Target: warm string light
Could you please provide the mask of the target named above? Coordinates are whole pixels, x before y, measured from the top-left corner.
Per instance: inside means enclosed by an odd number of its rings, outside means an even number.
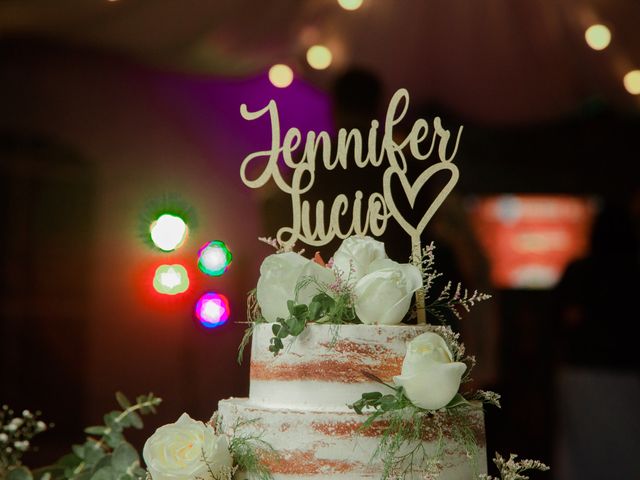
[[[275,86],[279,88],[284,88],[288,87],[292,83],[294,75],[292,69],[288,66],[284,64],[276,64],[271,67],[268,74],[269,79],[271,83]]]
[[[322,45],[313,45],[307,50],[306,57],[307,61],[312,68],[319,70],[324,70],[330,66],[333,58],[331,51],[326,46]]]
[[[351,11],[355,10],[361,7],[363,3],[364,0],[338,0],[338,3],[343,9]]]
[[[608,47],[611,41],[611,33],[608,27],[604,25],[600,24],[594,24],[587,28],[585,32],[585,40],[589,47],[593,49],[598,51],[603,50]]]
[[[640,70],[633,70],[628,72],[627,72],[623,78],[623,82],[624,86],[628,93],[635,95],[640,95]]]

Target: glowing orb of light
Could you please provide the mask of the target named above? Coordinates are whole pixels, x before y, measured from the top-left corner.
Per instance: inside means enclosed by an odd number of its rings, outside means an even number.
[[[230,309],[228,301],[224,295],[210,292],[211,293],[206,293],[197,301],[195,308],[195,314],[203,327],[207,328],[215,328],[225,323],[230,315]]]
[[[283,64],[276,64],[271,67],[268,74],[269,79],[271,83],[275,86],[279,88],[286,88],[292,83],[293,79],[293,73],[292,69],[288,66]]]
[[[360,8],[363,3],[364,0],[338,0],[339,5],[344,9],[347,10],[355,10],[359,8]]]
[[[187,271],[182,265],[176,264],[174,265],[161,265],[156,269],[153,281],[153,287],[158,293],[168,295],[175,295],[185,292],[189,286],[189,280]]]
[[[312,45],[307,51],[306,55],[307,61],[311,67],[318,70],[322,70],[328,68],[331,64],[333,57],[331,51],[326,46],[322,45]]]
[[[205,244],[198,252],[198,268],[204,273],[211,276],[221,276],[228,268],[232,259],[232,254],[224,242],[216,240]]]
[[[184,241],[187,234],[188,228],[184,220],[177,216],[169,214],[161,214],[150,226],[150,233],[152,241],[156,247],[164,251],[172,251],[179,247]]]
[[[640,70],[632,70],[625,74],[623,81],[625,89],[627,90],[627,92],[633,95],[640,95]]]
[[[585,32],[585,40],[589,47],[595,50],[602,50],[606,48],[610,43],[611,39],[611,33],[609,29],[604,25],[600,24],[594,24],[589,27]]]

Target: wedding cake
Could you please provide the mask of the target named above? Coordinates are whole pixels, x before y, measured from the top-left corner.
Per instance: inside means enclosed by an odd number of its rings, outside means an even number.
[[[392,382],[394,376],[400,375],[407,343],[428,330],[428,326],[390,325],[308,325],[294,341],[275,357],[269,350],[272,324],[258,324],[253,332],[249,398],[233,398],[220,401],[219,406],[223,432],[234,436],[234,426],[243,425],[271,446],[273,451],[263,452],[263,461],[275,480],[327,478],[344,479],[382,478],[384,467],[382,459],[376,456],[386,421],[383,417],[366,429],[362,428],[365,416],[347,407],[363,394],[380,389],[380,384],[372,380],[373,375],[386,382]],[[440,480],[467,480],[486,472],[483,413],[480,407],[470,409],[464,414],[478,448],[471,459],[467,447],[457,442],[452,432],[451,417],[445,412],[436,413],[425,422],[422,434],[423,455],[434,456],[439,449],[442,453],[437,465],[432,467]],[[415,466],[416,472],[405,475],[407,479],[425,478],[424,466]]]

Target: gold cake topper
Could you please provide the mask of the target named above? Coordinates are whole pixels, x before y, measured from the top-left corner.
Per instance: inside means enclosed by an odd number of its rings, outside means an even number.
[[[281,136],[277,104],[273,99],[262,109],[249,111],[246,104],[241,105],[240,111],[243,119],[251,121],[268,114],[271,124],[271,149],[251,153],[244,158],[240,171],[242,180],[249,188],[260,188],[272,179],[280,190],[290,195],[292,203],[292,225],[278,229],[277,238],[282,245],[292,245],[298,241],[313,246],[325,245],[336,237],[343,239],[355,234],[379,236],[384,233],[389,218],[393,218],[410,235],[414,262],[420,262],[422,248],[420,238],[427,224],[452,190],[459,179],[459,171],[453,160],[457,152],[463,127],[459,127],[453,147],[449,153],[448,144],[451,139],[451,132],[443,127],[439,117],[434,117],[432,131],[426,119],[417,119],[405,139],[398,143],[393,138],[393,128],[402,121],[409,109],[409,92],[405,89],[398,89],[390,100],[385,117],[379,155],[377,144],[379,121],[372,120],[366,140],[366,155],[363,156],[364,139],[361,130],[341,128],[338,132],[336,149],[332,150],[332,140],[327,131],[309,131],[302,147],[302,154],[294,157],[294,153],[301,147],[303,136],[298,128],[289,128],[281,141]],[[314,225],[311,220],[311,203],[301,197],[314,186],[317,154],[322,143],[322,164],[328,171],[339,167],[346,171],[353,163],[358,169],[367,166],[382,167],[386,158],[386,168],[382,176],[382,192],[371,193],[363,209],[363,193],[359,190],[355,193],[351,210],[351,224],[347,231],[342,230],[340,220],[350,213],[350,200],[342,193],[335,197],[329,211],[328,224],[325,225],[326,210],[323,200],[316,201]],[[444,170],[450,173],[449,180],[425,211],[417,225],[410,224],[397,208],[391,188],[391,180],[396,176],[412,209],[416,207],[417,196],[426,183],[437,173]],[[426,168],[412,184],[407,176],[407,163],[404,151],[408,147],[412,157],[417,160],[427,160],[434,152],[437,144],[438,161]],[[424,304],[424,289],[416,292],[419,323],[425,323]],[[282,175],[278,166],[279,156],[293,172],[289,183]],[[248,175],[254,164],[266,160],[266,164],[251,179]],[[346,154],[353,145],[353,159],[349,161]],[[425,152],[421,149],[430,137],[430,146]]]

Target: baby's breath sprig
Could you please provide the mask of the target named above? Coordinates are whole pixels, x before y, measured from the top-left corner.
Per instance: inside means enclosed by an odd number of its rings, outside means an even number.
[[[284,253],[294,251],[295,243],[291,244],[283,243],[279,240],[271,237],[258,237],[258,240],[272,247],[276,250],[276,253]],[[304,249],[302,249],[297,252],[302,255],[304,253]]]
[[[482,301],[490,299],[491,295],[479,292],[475,290],[471,293],[458,282],[456,286],[455,292],[451,295],[452,282],[449,281],[434,301],[426,305],[426,310],[438,320],[443,323],[447,321],[444,312],[451,312],[457,319],[462,319],[461,308],[467,312],[476,304]]]
[[[452,295],[451,290],[454,284],[449,280],[435,299],[429,302],[434,296],[431,291],[433,287],[435,280],[442,276],[442,273],[438,272],[435,267],[435,244],[432,242],[423,248],[421,259],[411,258],[412,263],[420,269],[422,277],[426,303],[425,310],[442,324],[446,324],[448,320],[445,312],[449,312],[459,319],[462,319],[461,310],[469,312],[471,307],[480,302],[491,298],[491,295],[481,293],[476,290],[471,293],[458,282]],[[415,317],[415,307],[411,313],[411,318]]]
[[[3,405],[0,409],[0,478],[6,477],[10,469],[20,465],[22,456],[32,448],[32,438],[51,427],[52,424],[48,425],[40,419],[41,411],[32,412],[28,410],[24,410],[19,414],[15,412],[7,405]]]
[[[517,454],[510,454],[508,459],[503,458],[499,453],[496,453],[493,461],[499,471],[500,477],[496,477],[485,474],[479,475],[479,480],[529,480],[529,476],[524,473],[532,470],[547,471],[551,468],[545,464],[537,460],[528,460],[530,459],[517,460]]]

